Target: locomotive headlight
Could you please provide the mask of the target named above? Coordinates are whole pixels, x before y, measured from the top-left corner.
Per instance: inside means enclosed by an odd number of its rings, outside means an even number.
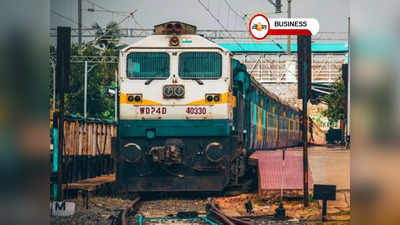
[[[185,89],[183,85],[165,85],[163,88],[163,94],[164,98],[183,98],[185,94]]]
[[[210,102],[213,100],[213,96],[211,95],[206,95],[206,99],[209,103]]]
[[[127,98],[128,102],[135,102],[133,101],[137,102],[140,102],[142,99],[142,94],[129,94]]]
[[[182,86],[175,86],[174,89],[174,93],[176,97],[183,97],[185,93],[184,87]]]
[[[214,101],[216,102],[220,101],[220,97],[219,94],[218,94],[214,96]]]
[[[141,99],[141,95],[136,95],[134,98],[134,99],[136,102],[140,102],[142,98]]]
[[[164,97],[168,97],[166,98],[172,97],[173,93],[174,95],[174,90],[172,86],[164,86],[163,91],[163,93]]]
[[[220,94],[206,94],[206,97],[205,97],[208,102],[213,102],[211,101],[218,102],[220,101]]]

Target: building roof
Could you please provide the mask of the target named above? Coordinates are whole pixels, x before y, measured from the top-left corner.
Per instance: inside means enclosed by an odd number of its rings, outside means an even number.
[[[232,52],[237,53],[278,53],[285,52],[274,43],[217,43],[221,46],[227,49]],[[343,53],[348,52],[348,47],[347,43],[343,42],[337,43],[312,43],[312,52],[329,53]],[[291,52],[297,52],[297,44],[292,42],[291,47]],[[283,49],[287,50],[287,44],[280,43]]]

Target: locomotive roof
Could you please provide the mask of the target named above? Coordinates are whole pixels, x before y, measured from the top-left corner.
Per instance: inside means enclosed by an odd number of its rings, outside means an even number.
[[[224,52],[230,52],[230,51],[219,45],[199,35],[187,34],[181,35],[151,35],[136,42],[124,48],[121,52],[125,52],[131,49],[142,49],[147,48],[145,49],[152,48],[154,49],[159,48],[167,49],[192,48],[213,48],[218,49]],[[180,42],[180,46],[170,46],[169,41],[174,36],[178,37]]]

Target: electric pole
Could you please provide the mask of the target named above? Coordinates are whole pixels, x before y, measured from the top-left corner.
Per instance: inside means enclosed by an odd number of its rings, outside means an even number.
[[[281,13],[281,9],[282,3],[281,5],[281,0],[275,0],[275,2],[272,0],[268,0],[275,8],[275,13]]]
[[[308,178],[309,178],[308,169],[308,122],[307,104],[311,94],[311,71],[312,65],[311,54],[312,56],[311,47],[311,36],[305,36],[297,35],[297,42],[298,48],[297,52],[298,64],[298,98],[302,100],[303,105],[302,109],[303,113],[302,118],[303,156],[303,173],[304,207],[308,207],[309,203]]]
[[[80,46],[82,43],[82,0],[78,0],[78,42]]]
[[[281,5],[281,0],[275,0],[275,4],[274,4],[276,11],[275,9],[275,13],[281,13],[281,9],[282,3]]]
[[[56,198],[59,202],[63,200],[63,190],[62,186],[64,182],[63,171],[63,163],[64,141],[64,93],[69,90],[70,64],[71,42],[71,27],[57,27],[57,49],[56,74],[57,82],[56,80],[59,103],[59,110],[57,120],[58,118],[57,126],[59,131],[58,134],[59,139],[58,142],[58,151],[53,153],[55,158],[57,156],[57,168],[53,171],[57,173],[57,193]]]
[[[87,119],[87,86],[88,70],[88,61],[85,61],[84,68],[84,118]]]
[[[350,142],[351,144],[350,137],[350,70],[351,63],[350,65],[350,15],[348,18],[348,68],[347,87],[347,120],[346,143],[346,148],[349,149],[350,149]]]

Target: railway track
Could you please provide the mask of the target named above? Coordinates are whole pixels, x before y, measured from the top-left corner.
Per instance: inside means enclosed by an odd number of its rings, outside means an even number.
[[[213,199],[210,199],[206,207],[207,208],[207,212],[206,216],[199,216],[196,211],[179,212],[176,216],[160,217],[154,218],[146,218],[142,216],[139,216],[136,224],[140,225],[151,224],[167,224],[172,223],[176,224],[177,220],[178,221],[183,224],[186,222],[190,221],[190,224],[204,224],[215,225],[219,224],[234,225],[255,225],[255,222],[245,221],[244,219],[240,218],[231,217],[224,214],[218,207],[215,203]],[[137,214],[137,207],[142,197],[137,197],[126,206],[116,219],[112,221],[112,225],[129,225],[128,216],[132,216],[132,214]]]
[[[212,198],[209,198],[206,207],[206,215],[201,216],[195,211],[178,212],[176,215],[169,215],[165,217],[147,217],[141,216],[137,217],[133,220],[128,217],[134,217],[138,211],[138,209],[141,197],[137,197],[128,204],[127,204],[117,219],[118,220],[113,221],[111,225],[152,225],[165,224],[184,225],[188,224],[195,225],[258,225],[267,224],[298,225],[307,224],[307,221],[289,220],[278,220],[274,219],[273,215],[253,216],[230,216],[225,214],[219,207]]]
[[[76,202],[76,214],[70,217],[51,217],[51,224],[64,225],[70,224],[123,225],[167,225],[171,224],[178,225],[217,225],[222,224],[228,225],[235,224],[239,225],[243,224],[248,225],[252,224],[257,225],[291,225],[320,224],[319,218],[303,220],[292,218],[285,220],[275,220],[272,211],[260,214],[260,211],[254,211],[254,214],[240,213],[241,216],[230,213],[229,206],[222,203],[225,198],[221,196],[215,196],[209,199],[196,196],[188,196],[182,198],[167,196],[162,197],[158,196],[141,195],[140,197],[134,195],[132,196],[94,197],[89,200],[89,209],[83,207],[81,201],[70,199]],[[350,224],[349,220],[341,220],[337,219],[334,221],[330,220],[328,224]],[[237,205],[243,207],[243,201],[238,201]],[[260,206],[255,206],[254,210],[260,209]],[[287,202],[285,208],[291,203]]]

